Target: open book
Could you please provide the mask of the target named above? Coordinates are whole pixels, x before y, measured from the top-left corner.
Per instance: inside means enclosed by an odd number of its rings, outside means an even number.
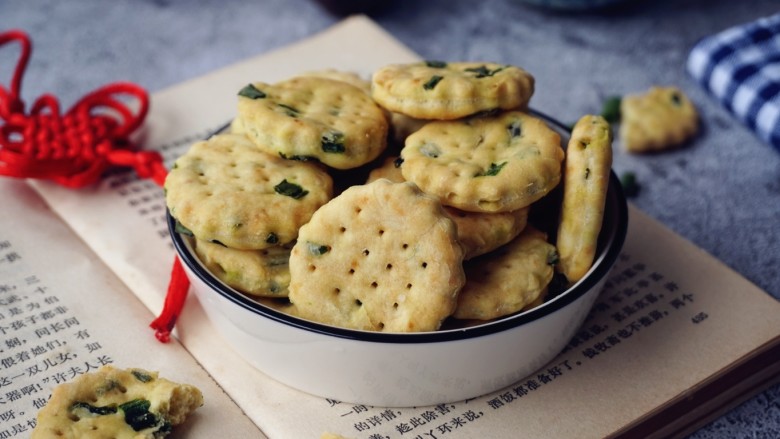
[[[683,435],[778,379],[780,366],[780,303],[728,268],[632,206],[626,246],[590,316],[563,352],[539,371],[498,392],[461,402],[430,407],[396,408],[372,407],[312,396],[281,385],[253,368],[225,344],[210,324],[195,297],[190,295],[171,344],[159,344],[148,325],[162,307],[174,255],[166,226],[163,190],[129,171],[110,174],[98,186],[75,191],[47,183],[0,180],[4,208],[0,210],[0,346],[0,437],[28,436],[36,414],[54,386],[105,364],[159,370],[161,376],[194,384],[204,390],[206,404],[172,437],[315,438],[328,431],[352,438],[601,437],[670,437]],[[232,119],[235,115],[236,91],[250,81],[276,82],[301,72],[331,68],[353,71],[366,76],[384,64],[417,60],[417,56],[364,17],[353,17],[308,40],[156,93],[139,141],[146,148],[161,151],[169,164],[192,144]]]

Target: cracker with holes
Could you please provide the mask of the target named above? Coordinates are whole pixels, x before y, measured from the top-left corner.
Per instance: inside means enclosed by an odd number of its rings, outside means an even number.
[[[372,95],[375,101],[388,110],[420,119],[437,119],[452,120],[487,111],[525,108],[534,90],[534,78],[527,72],[519,67],[493,63],[455,62],[449,63],[433,61],[417,62],[418,63],[388,65],[376,71],[372,77]]]
[[[195,239],[195,252],[202,263],[218,278],[228,285],[238,290],[253,296],[270,297],[287,297],[290,279],[289,268],[289,258],[291,246],[275,246],[264,249],[252,250],[239,250],[226,247],[222,245]]]
[[[335,169],[351,169],[369,162],[378,156],[386,147],[388,124],[384,111],[362,90],[342,81],[317,77],[301,76],[271,85],[259,82],[248,85],[239,91],[238,112],[245,133],[262,151],[291,159],[315,160]]]
[[[464,261],[489,252],[507,243],[516,237],[526,225],[528,216],[529,208],[523,208],[512,211],[491,213],[470,212],[444,205],[445,212],[453,219],[457,227],[458,239],[465,251]],[[380,178],[386,178],[394,182],[405,182],[400,170],[400,163],[397,158],[389,157],[380,167],[373,169],[370,173],[367,181],[371,182]]]
[[[455,121],[438,121],[429,123],[408,137],[401,153],[401,171],[405,179],[418,185],[423,191],[439,198],[442,204],[473,212],[508,212],[523,208],[542,198],[559,183],[564,153],[560,143],[560,136],[540,119],[519,111],[511,111],[484,117],[477,117]]]
[[[515,240],[487,255],[472,260],[465,264],[467,281],[459,296],[458,305],[452,317],[460,319],[490,320],[517,312],[538,301],[545,291],[553,276],[553,265],[557,259],[555,246],[547,242],[546,235],[529,225]]]
[[[462,267],[463,251],[458,242],[455,224],[444,212],[438,200],[423,193],[412,183],[393,183],[384,178],[368,184],[351,187],[316,212],[309,223],[303,226],[290,258],[291,281],[288,296],[301,316],[307,319],[336,326],[362,330],[389,332],[437,331],[443,320],[454,310],[458,293],[465,280]]]
[[[371,84],[370,80],[364,78],[356,72],[333,69],[326,69],[322,70],[310,71],[297,76],[316,77],[340,81],[357,87],[370,96],[371,92]],[[388,132],[392,132],[391,119],[391,113],[383,108],[382,111],[388,123]]]
[[[229,247],[242,250],[261,249],[292,242],[297,236],[298,228],[309,220],[314,212],[332,197],[332,178],[315,164],[283,159],[260,151],[245,135],[223,134],[195,144],[175,162],[165,181],[166,202],[172,216],[199,239],[223,244]]]
[[[587,115],[580,118],[575,125],[567,148],[563,184],[563,198],[556,243],[560,256],[560,262],[556,267],[558,271],[564,274],[570,283],[576,282],[584,276],[591,267],[596,251],[598,236],[601,229],[612,161],[612,136],[609,124],[602,116]]]
[[[675,87],[652,87],[649,91],[643,94],[629,95],[622,97],[620,107],[621,119],[619,131],[619,136],[623,147],[626,151],[634,153],[642,153],[662,151],[678,146],[696,134],[698,130],[698,114],[693,104],[681,90]]]
[[[97,371],[81,375],[71,382],[55,387],[50,399],[37,415],[37,424],[31,435],[32,439],[57,438],[67,439],[90,438],[142,439],[157,439],[167,436],[175,426],[182,424],[191,413],[203,404],[203,397],[199,389],[187,384],[180,384],[158,377],[158,373],[137,369],[120,369],[109,366],[104,366]]]

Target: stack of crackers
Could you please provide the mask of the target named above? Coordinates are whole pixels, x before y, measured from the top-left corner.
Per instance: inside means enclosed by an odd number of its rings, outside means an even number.
[[[218,279],[267,305],[300,318],[350,329],[389,332],[421,332],[494,320],[541,303],[556,272],[570,285],[582,278],[592,265],[601,224],[611,163],[611,131],[601,116],[584,116],[575,127],[565,152],[559,134],[527,111],[534,89],[534,77],[519,67],[504,64],[430,61],[387,66],[375,72],[369,82],[352,73],[333,71],[310,72],[275,84],[252,82],[238,92],[237,115],[229,131],[195,144],[176,162],[165,183],[167,206],[182,232],[192,236],[195,253]],[[563,185],[553,237],[530,224],[529,212],[543,204],[538,202]]]

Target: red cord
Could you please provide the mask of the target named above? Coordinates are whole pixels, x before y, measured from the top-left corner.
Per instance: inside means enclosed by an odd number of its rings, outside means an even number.
[[[150,178],[161,187],[167,174],[162,157],[157,151],[145,151],[136,149],[128,137],[140,126],[148,113],[149,99],[144,89],[132,83],[118,82],[100,88],[86,95],[62,115],[56,97],[47,94],[38,98],[33,104],[29,114],[25,114],[25,106],[20,96],[23,75],[31,55],[31,43],[27,34],[17,29],[0,33],[0,46],[17,41],[21,47],[21,53],[13,74],[10,90],[0,86],[0,176],[48,180],[70,188],[80,188],[96,183],[109,167],[118,166],[133,168],[140,178]],[[167,342],[183,306],[188,292],[189,282],[177,257],[175,259],[162,314],[149,325],[155,329],[158,340]],[[128,100],[135,104],[133,109]]]
[[[171,274],[171,278],[163,308],[163,312],[149,325],[156,330],[155,336],[160,342],[167,343],[170,339],[170,335],[183,308],[189,286],[189,281],[182,266],[179,258],[175,258]]]

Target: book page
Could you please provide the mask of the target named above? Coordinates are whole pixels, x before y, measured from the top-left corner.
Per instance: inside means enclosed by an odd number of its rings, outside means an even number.
[[[466,401],[433,407],[399,408],[371,407],[308,395],[273,381],[244,362],[240,354],[228,348],[206,318],[196,298],[189,297],[176,334],[187,349],[270,438],[317,437],[326,430],[354,438],[582,437],[597,438],[612,435],[657,411],[765,344],[776,343],[780,334],[780,306],[772,298],[694,246],[632,207],[626,247],[591,315],[563,353],[538,372],[497,393]],[[383,64],[413,61],[418,58],[366,18],[356,16],[313,38],[155,94],[142,139],[146,147],[161,150],[169,160],[184,152],[190,144],[228,122],[235,115],[236,91],[249,81],[273,82],[304,71],[337,67],[366,75]],[[94,189],[73,191],[38,182],[35,186],[59,214],[94,249],[152,312],[160,312],[174,255],[164,222],[164,200],[160,189],[127,173],[116,173]]]
[[[165,346],[157,342],[152,332],[143,327],[153,316],[122,283],[45,204],[38,194],[22,181],[0,179],[0,199],[4,200],[0,214],[0,394],[0,438],[29,437],[35,425],[37,413],[46,403],[54,387],[109,364],[119,368],[138,368],[160,372],[160,377],[197,386],[204,394],[204,406],[198,409],[185,424],[175,429],[173,438],[257,437],[261,434],[254,425],[177,341]]]

